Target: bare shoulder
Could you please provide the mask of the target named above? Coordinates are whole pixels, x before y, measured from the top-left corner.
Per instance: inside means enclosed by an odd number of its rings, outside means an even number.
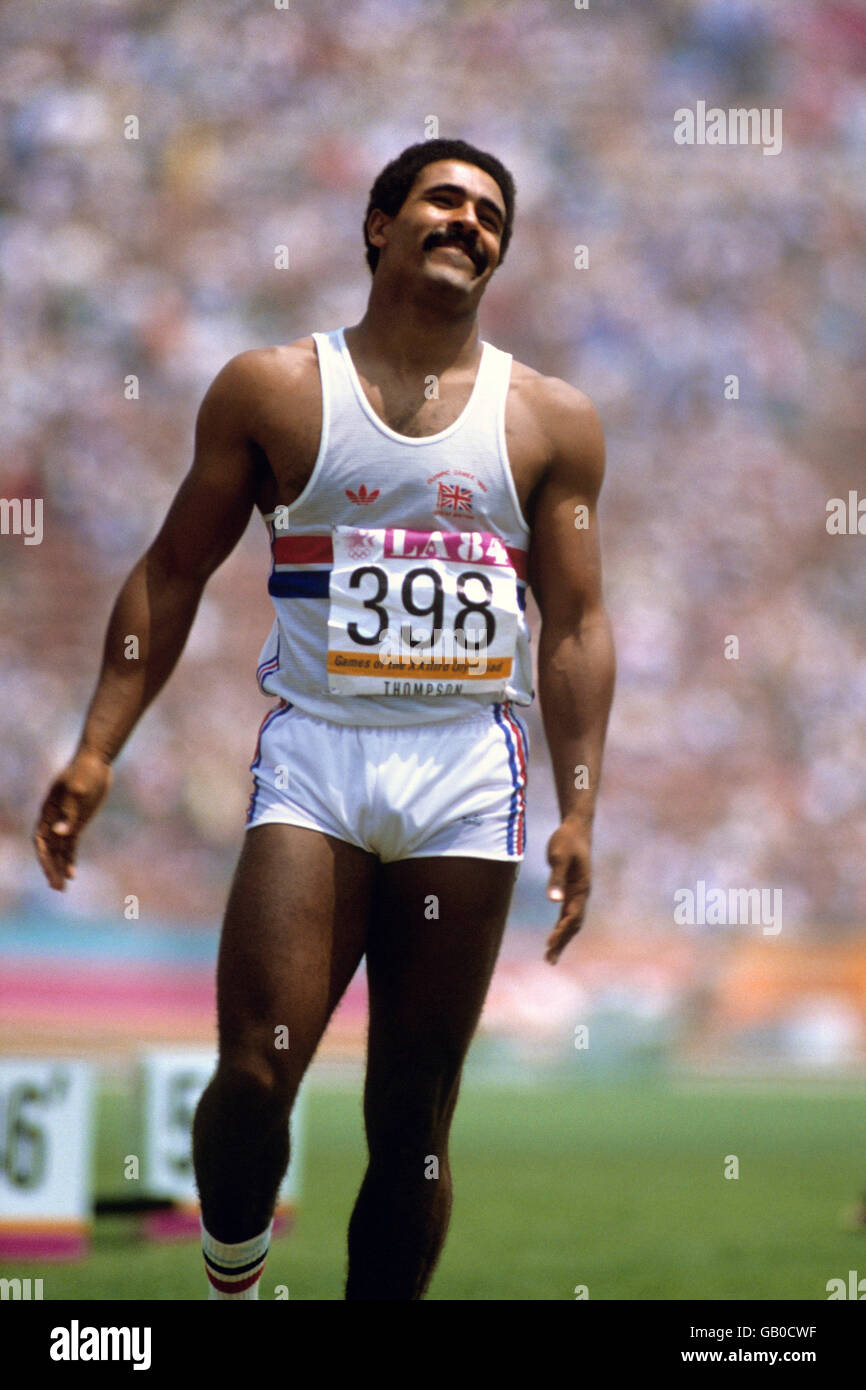
[[[604,435],[599,414],[590,398],[580,389],[558,377],[544,375],[515,360],[512,367],[512,389],[516,391],[525,410],[532,413],[541,428],[558,448],[566,441],[574,444],[585,440],[588,446]]]
[[[547,472],[573,487],[577,486],[594,493],[600,488],[604,472],[605,453],[603,428],[597,408],[584,392],[561,378],[545,375],[515,360],[512,367],[511,392],[520,417],[537,437],[544,438],[549,467]]]
[[[288,344],[246,350],[231,358],[216,375],[205,396],[205,402],[228,409],[257,412],[277,391],[281,394],[289,390],[302,393],[312,388],[319,390],[318,360],[314,339],[310,336],[298,339]]]

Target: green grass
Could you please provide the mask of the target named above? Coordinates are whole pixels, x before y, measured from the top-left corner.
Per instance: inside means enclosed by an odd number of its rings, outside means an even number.
[[[840,1218],[866,1186],[866,1104],[855,1089],[678,1087],[661,1083],[526,1087],[465,1082],[451,1139],[455,1200],[449,1238],[429,1295],[432,1300],[571,1300],[576,1284],[588,1285],[590,1299],[787,1299],[826,1300],[826,1281],[856,1268],[866,1275],[866,1234],[844,1231]],[[276,1284],[287,1284],[291,1299],[341,1299],[345,1265],[345,1232],[365,1162],[358,1089],[310,1088],[305,1187],[295,1233],[274,1242],[260,1292],[271,1298]],[[91,1258],[78,1266],[0,1267],[0,1276],[42,1274],[45,1299],[197,1299],[205,1296],[200,1254],[195,1244],[158,1248],[133,1241],[125,1217],[97,1221]],[[101,1103],[97,1174],[99,1192],[116,1191],[130,1131],[129,1101],[117,1093],[105,1092]],[[726,1155],[738,1156],[740,1176],[734,1181],[723,1176]]]

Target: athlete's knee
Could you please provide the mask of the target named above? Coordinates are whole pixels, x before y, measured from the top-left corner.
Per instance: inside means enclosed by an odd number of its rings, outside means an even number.
[[[294,1075],[293,1069],[281,1058],[275,1055],[266,1046],[240,1051],[222,1049],[214,1081],[222,1096],[253,1116],[257,1114],[280,1119],[288,1115],[297,1093],[299,1082]]]
[[[447,1067],[443,1069],[422,1069],[396,1073],[369,1088],[365,1105],[365,1123],[371,1157],[385,1161],[416,1161],[418,1154],[444,1153],[456,1104],[460,1078],[459,1068]]]

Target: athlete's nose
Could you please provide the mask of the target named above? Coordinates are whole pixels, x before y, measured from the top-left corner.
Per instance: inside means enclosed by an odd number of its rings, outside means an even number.
[[[472,231],[474,235],[478,235],[479,225],[474,209],[471,204],[467,204],[465,208],[461,210],[456,221],[453,225]]]
[[[464,220],[463,214],[448,225],[446,239],[450,238],[463,241],[470,252],[473,259],[477,259],[479,243],[478,225],[473,213],[471,218]]]

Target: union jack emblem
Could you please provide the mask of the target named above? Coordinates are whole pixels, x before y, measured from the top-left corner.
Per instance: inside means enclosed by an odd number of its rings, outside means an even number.
[[[467,514],[472,514],[472,493],[469,489],[456,485],[450,485],[440,482],[438,486],[437,506],[435,510]]]

